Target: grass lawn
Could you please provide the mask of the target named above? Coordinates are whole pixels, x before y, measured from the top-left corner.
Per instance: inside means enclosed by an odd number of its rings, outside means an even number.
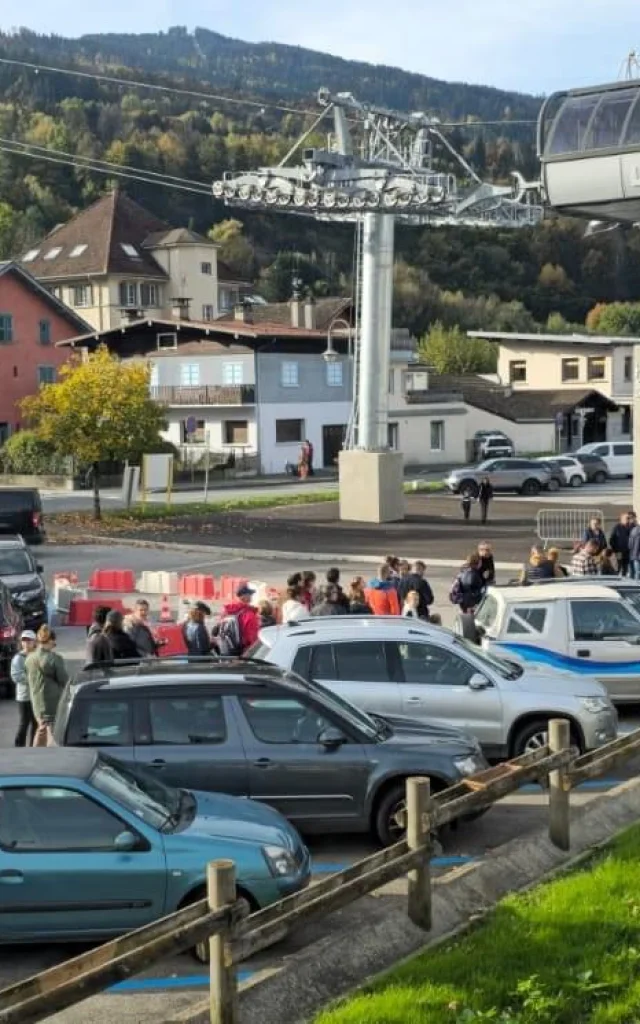
[[[415,957],[354,998],[316,1018],[316,1024],[546,1024],[637,1024],[640,1020],[640,824],[628,830],[585,867],[523,895],[506,898],[486,920],[461,939]]]

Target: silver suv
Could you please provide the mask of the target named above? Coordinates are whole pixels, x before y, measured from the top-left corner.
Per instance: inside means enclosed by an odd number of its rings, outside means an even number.
[[[594,679],[556,670],[532,669],[484,651],[458,635],[425,622],[394,617],[334,616],[304,619],[262,630],[251,654],[296,672],[304,678],[316,680],[361,708],[384,715],[405,715],[417,720],[461,728],[476,735],[486,756],[493,759],[516,756],[545,744],[549,717],[563,717],[571,721],[573,741],[583,752],[610,741],[617,735],[617,714],[604,687]]]
[[[490,459],[477,465],[451,471],[444,482],[452,493],[467,493],[473,497],[477,496],[479,483],[484,476],[488,477],[495,492],[517,492],[527,495],[538,495],[542,489],[548,489],[553,474],[551,469],[533,460],[514,458]]]

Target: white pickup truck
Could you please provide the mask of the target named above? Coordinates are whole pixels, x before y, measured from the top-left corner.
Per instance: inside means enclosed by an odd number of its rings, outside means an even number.
[[[530,666],[538,666],[595,678],[605,685],[613,702],[640,702],[640,612],[622,591],[591,581],[587,583],[568,581],[550,586],[490,587],[474,615],[460,615],[453,630],[482,645],[484,649]]]

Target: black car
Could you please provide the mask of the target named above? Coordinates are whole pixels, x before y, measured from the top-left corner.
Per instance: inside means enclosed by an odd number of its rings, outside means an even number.
[[[384,845],[397,840],[404,832],[406,778],[413,775],[429,776],[436,791],[484,769],[487,763],[477,741],[458,729],[415,722],[407,718],[368,715],[325,688],[267,663],[243,659],[184,659],[143,661],[112,668],[100,666],[86,670],[68,685],[60,701],[53,734],[58,745],[98,747],[116,756],[119,760],[152,771],[167,785],[224,792],[269,803],[304,831],[326,833],[372,831]]]
[[[8,588],[13,603],[21,614],[25,627],[36,631],[47,619],[47,598],[45,584],[42,577],[43,567],[37,563],[21,536],[7,537],[0,536],[0,580]]]
[[[0,488],[0,535],[5,534],[20,535],[27,541],[33,544],[42,543],[46,538],[42,503],[40,493],[36,488]]]
[[[23,623],[20,613],[13,605],[10,593],[6,586],[0,582],[0,696],[9,697],[13,695],[13,686],[10,676],[10,664],[14,655],[18,650],[20,634],[23,628]]]
[[[607,465],[603,459],[599,456],[588,453],[579,453],[570,453],[572,457],[578,460],[583,466],[585,470],[588,483],[605,483],[610,474]]]

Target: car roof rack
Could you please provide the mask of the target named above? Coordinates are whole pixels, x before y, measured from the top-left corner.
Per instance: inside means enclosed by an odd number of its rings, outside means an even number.
[[[245,657],[241,655],[220,655],[212,653],[208,655],[200,655],[178,654],[159,658],[152,656],[141,656],[137,658],[120,659],[87,663],[80,669],[80,674],[87,672],[97,673],[128,668],[137,668],[139,672],[158,669],[164,667],[198,666],[240,664],[254,665],[273,668],[277,667],[261,659]]]

